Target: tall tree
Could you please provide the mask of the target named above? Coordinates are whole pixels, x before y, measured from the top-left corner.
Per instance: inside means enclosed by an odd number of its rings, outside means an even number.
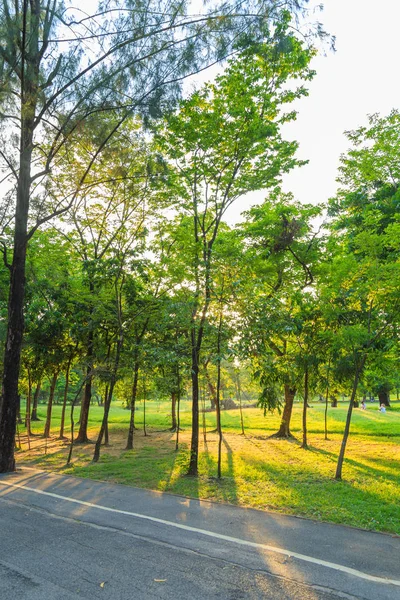
[[[196,477],[198,470],[199,377],[201,351],[207,315],[211,302],[213,251],[224,212],[244,193],[276,184],[282,174],[298,164],[294,156],[298,144],[282,140],[279,126],[295,117],[295,113],[284,113],[285,104],[307,93],[303,86],[292,89],[287,83],[293,78],[306,79],[313,77],[308,65],[313,55],[293,36],[288,34],[286,26],[278,25],[271,40],[267,43],[255,45],[244,51],[230,63],[224,74],[182,103],[179,112],[169,118],[167,128],[160,140],[160,144],[175,166],[172,182],[184,199],[182,221],[184,227],[192,230],[191,274],[195,287],[191,318],[192,374],[192,435],[189,474]]]
[[[357,390],[366,365],[378,353],[391,351],[400,315],[399,291],[400,283],[398,234],[399,230],[398,214],[400,175],[400,111],[392,111],[388,117],[369,116],[369,125],[347,133],[352,146],[348,153],[342,156],[338,179],[341,185],[337,195],[330,203],[332,235],[329,248],[331,261],[327,264],[328,278],[324,281],[325,304],[328,315],[341,325],[335,337],[337,361],[342,372],[352,379],[352,392],[335,477],[341,480],[343,464]]]

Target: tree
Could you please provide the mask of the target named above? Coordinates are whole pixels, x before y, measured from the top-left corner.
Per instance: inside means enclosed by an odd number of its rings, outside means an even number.
[[[320,242],[312,227],[312,219],[320,214],[320,207],[308,205],[303,206],[294,200],[291,194],[283,194],[276,188],[262,204],[251,209],[247,214],[246,222],[241,228],[241,233],[247,243],[247,261],[249,265],[249,273],[240,293],[241,337],[242,353],[249,355],[252,361],[254,372],[261,385],[259,404],[265,411],[281,407],[280,395],[283,386],[284,400],[280,428],[274,437],[291,438],[290,425],[294,398],[298,387],[303,384],[298,334],[301,320],[297,323],[293,313],[299,312],[299,306],[305,290],[310,289],[315,281],[313,272],[319,253]]]
[[[327,266],[328,276],[324,283],[326,298],[325,307],[331,319],[341,324],[336,336],[336,361],[343,375],[353,378],[352,391],[343,438],[336,471],[336,479],[341,479],[343,463],[357,389],[367,363],[379,354],[390,353],[396,338],[400,307],[398,294],[400,279],[398,260],[399,242],[398,212],[400,173],[399,149],[400,145],[400,113],[394,110],[388,117],[369,116],[369,127],[362,127],[346,134],[353,146],[348,153],[342,156],[338,179],[342,186],[330,205],[332,235],[329,248],[331,261]]]
[[[284,112],[285,105],[307,93],[303,86],[292,88],[288,84],[291,79],[310,79],[313,75],[308,66],[314,52],[304,48],[303,44],[287,31],[287,23],[276,26],[273,36],[267,43],[254,44],[231,61],[223,75],[217,78],[215,84],[208,84],[181,104],[179,112],[170,116],[165,128],[158,136],[158,144],[171,162],[170,188],[181,199],[182,227],[191,231],[191,259],[187,277],[195,287],[190,328],[192,360],[192,435],[189,474],[196,477],[198,470],[199,379],[202,345],[209,307],[211,303],[213,252],[223,216],[229,206],[244,193],[276,184],[282,175],[300,162],[293,157],[298,144],[282,140],[280,125],[295,118],[295,112]]]

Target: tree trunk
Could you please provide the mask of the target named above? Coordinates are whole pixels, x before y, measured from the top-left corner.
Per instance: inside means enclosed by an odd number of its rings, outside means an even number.
[[[243,414],[242,399],[239,370],[236,376],[236,387],[237,399],[239,403],[240,415],[241,425],[242,435],[245,435],[244,424]]]
[[[139,363],[137,359],[134,365],[134,375],[133,379],[131,399],[130,408],[130,422],[127,441],[126,450],[133,450],[133,437],[135,426],[135,408],[136,404],[138,383],[139,373]]]
[[[144,436],[147,436],[146,425],[146,389],[145,378],[143,378],[143,428]]]
[[[39,5],[32,2],[30,8],[29,39],[27,20],[28,4],[24,4],[20,44],[21,48],[20,137],[18,178],[17,185],[13,253],[13,258],[11,267],[8,303],[8,320],[3,365],[3,379],[0,400],[0,472],[15,471],[15,461],[14,454],[18,396],[18,387],[22,342],[24,327],[25,268],[28,237],[28,221],[31,183],[31,169],[36,108],[38,99],[40,58],[39,47]]]
[[[306,366],[304,376],[304,395],[303,410],[302,421],[303,435],[302,448],[308,449],[307,434],[307,417],[308,399],[309,395],[308,372],[308,366]]]
[[[178,451],[179,447],[179,442],[180,420],[180,401],[181,393],[180,380],[180,376],[179,363],[177,366],[177,386],[178,390],[177,397],[177,423],[176,436],[175,447],[175,451]]]
[[[25,268],[27,244],[27,227],[29,207],[31,176],[31,165],[33,130],[33,118],[26,118],[22,116],[21,125],[20,158],[20,166],[17,191],[17,200],[15,218],[15,229],[8,304],[8,321],[3,366],[3,381],[0,402],[0,472],[15,471],[15,461],[14,454],[18,401],[18,387],[22,342],[24,327]],[[22,115],[24,114],[24,107],[22,107]]]
[[[81,408],[79,432],[75,441],[77,443],[86,443],[90,442],[87,433],[89,413],[92,393],[92,374],[94,350],[94,333],[90,329],[88,338],[87,355],[87,371],[85,388]],[[91,283],[90,290],[92,287]]]
[[[332,407],[336,408],[338,404],[338,402],[337,397],[332,395],[330,398],[331,402],[331,407]]]
[[[192,433],[191,442],[190,459],[188,473],[189,476],[198,476],[198,459],[199,437],[199,368],[196,349],[192,349],[192,366],[191,370],[192,392]]]
[[[290,431],[290,422],[292,413],[294,398],[296,393],[296,389],[292,388],[286,383],[284,387],[284,392],[285,400],[284,407],[282,415],[280,427],[277,433],[271,437],[278,438],[285,438],[287,439],[293,437]]]
[[[327,385],[325,400],[324,420],[324,439],[328,441],[328,428],[327,424],[328,418],[328,410],[329,390],[329,382]]]
[[[58,375],[58,370],[53,375],[51,383],[48,403],[46,420],[44,432],[44,437],[47,438],[50,436],[51,418],[52,412],[52,408],[54,397],[55,389],[57,381]]]
[[[34,395],[33,400],[32,410],[31,417],[31,421],[39,421],[41,420],[37,417],[37,413],[38,401],[41,389],[41,382],[40,380],[37,384]]]
[[[61,418],[60,430],[59,439],[66,439],[64,435],[65,414],[66,410],[67,399],[69,386],[69,381],[70,371],[72,359],[71,358],[68,362],[65,377],[65,384],[63,402]]]
[[[30,415],[32,396],[32,383],[31,374],[29,370],[28,371],[28,392],[26,401],[25,422],[26,429],[28,442],[28,447],[30,451],[30,437],[32,434],[31,430]]]
[[[356,369],[354,379],[352,392],[348,410],[344,433],[342,441],[340,453],[338,459],[337,467],[335,477],[336,480],[342,480],[342,469],[346,447],[347,441],[349,435],[351,419],[354,402],[356,395],[359,381],[361,373],[365,364],[366,357],[362,357],[361,363]]]
[[[106,384],[104,396],[104,399],[101,399],[100,404],[100,406],[105,406],[107,398],[108,398],[109,389],[109,385],[107,384]]]
[[[388,407],[390,407],[390,402],[389,393],[386,391],[379,391],[378,393],[379,405],[383,404]]]
[[[176,431],[177,425],[176,405],[177,403],[177,393],[172,391],[171,396],[171,419],[172,417],[171,430],[172,432]]]
[[[217,344],[217,353],[218,357],[217,368],[217,379],[216,402],[216,418],[217,422],[218,442],[218,451],[217,474],[217,478],[221,480],[221,471],[222,449],[222,437],[221,414],[220,400],[221,382],[221,341],[222,319],[222,309],[219,318],[219,322]]]

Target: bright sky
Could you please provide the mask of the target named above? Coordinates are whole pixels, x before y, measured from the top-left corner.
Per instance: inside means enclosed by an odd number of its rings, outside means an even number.
[[[285,133],[287,139],[297,139],[300,144],[298,157],[310,160],[309,164],[284,177],[284,190],[293,192],[296,198],[303,202],[317,203],[326,201],[336,190],[336,177],[340,154],[348,149],[348,144],[343,132],[366,124],[366,115],[377,112],[383,115],[388,114],[392,108],[400,108],[399,44],[400,0],[321,0],[325,9],[317,16],[327,31],[336,36],[336,53],[327,51],[327,56],[316,56],[312,66],[318,73],[309,85],[310,95],[297,103],[298,116],[297,121],[287,126]],[[232,208],[227,216],[229,222],[238,220],[240,212],[256,199],[262,199],[264,194],[252,194]],[[316,6],[319,2],[311,0],[309,5]]]

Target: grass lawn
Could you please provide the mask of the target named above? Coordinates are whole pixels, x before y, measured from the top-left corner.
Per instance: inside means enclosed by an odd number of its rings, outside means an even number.
[[[46,441],[40,436],[31,437],[29,450],[25,431],[20,425],[20,440],[22,448],[17,454],[17,463],[78,476],[171,492],[177,494],[235,504],[392,533],[400,535],[400,402],[383,414],[378,412],[378,404],[367,404],[366,412],[355,408],[343,471],[343,482],[334,481],[334,475],[347,409],[345,403],[329,410],[328,419],[329,440],[324,440],[324,406],[314,402],[309,411],[309,450],[301,449],[301,405],[295,404],[291,431],[296,437],[292,441],[268,439],[277,429],[280,418],[278,414],[264,416],[259,409],[249,408],[244,410],[245,436],[241,435],[239,410],[222,412],[222,424],[224,432],[222,471],[222,481],[216,480],[217,439],[214,413],[207,413],[205,417],[207,432],[205,441],[201,422],[199,467],[200,475],[197,479],[184,476],[188,465],[190,441],[190,404],[182,403],[180,443],[179,451],[175,452],[175,434],[169,431],[168,405],[149,401],[146,408],[147,436],[143,432],[143,411],[140,406],[137,412],[134,451],[124,451],[130,414],[116,403],[110,413],[110,446],[102,448],[100,462],[92,464],[93,444],[79,445],[74,448],[73,464],[66,468],[68,442],[57,440],[61,407],[54,406],[52,437]],[[102,408],[92,405],[89,431],[91,438],[95,440],[102,416]],[[33,432],[43,432],[44,423],[32,423]],[[39,415],[44,422],[46,406],[40,406]]]

